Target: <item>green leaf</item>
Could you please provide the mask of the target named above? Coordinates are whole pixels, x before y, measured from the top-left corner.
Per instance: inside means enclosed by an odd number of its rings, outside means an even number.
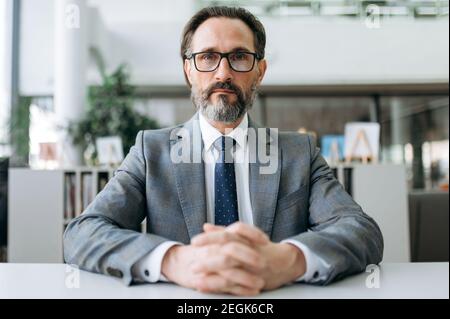
[[[88,104],[87,111],[84,116],[80,121],[70,123],[68,131],[72,137],[74,144],[82,146],[83,151],[90,144],[95,145],[96,138],[107,136],[118,136],[122,137],[124,155],[125,155],[134,143],[137,134],[140,130],[153,129],[159,128],[158,122],[151,118],[143,116],[133,109],[133,103],[135,98],[133,86],[129,84],[130,75],[128,66],[122,63],[115,71],[110,74],[106,74],[104,70],[100,70],[102,73],[103,82],[101,86],[97,87],[89,87],[88,92]]]

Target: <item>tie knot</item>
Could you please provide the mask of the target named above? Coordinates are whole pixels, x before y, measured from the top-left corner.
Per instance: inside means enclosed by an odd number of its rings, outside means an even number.
[[[217,139],[213,144],[216,149],[220,152],[219,161],[229,163],[233,162],[232,154],[236,143],[235,139],[231,137],[226,136],[222,136]]]

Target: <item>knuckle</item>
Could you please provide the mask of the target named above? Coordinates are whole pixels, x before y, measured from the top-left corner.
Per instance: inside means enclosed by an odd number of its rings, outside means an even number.
[[[232,259],[231,255],[227,254],[225,254],[222,256],[222,260],[224,264],[228,266],[228,265],[232,264],[233,258]]]
[[[212,246],[208,246],[204,248],[204,253],[206,256],[210,256],[213,255],[214,252],[214,248]]]
[[[195,289],[201,290],[206,289],[206,286],[204,278],[200,276],[198,276],[193,279],[193,283],[192,283]]]
[[[243,223],[242,222],[238,222],[236,225],[236,230],[239,232],[244,232],[246,228],[246,225]]]
[[[259,261],[257,257],[253,255],[252,255],[248,257],[248,260],[251,265],[258,267],[260,265]]]
[[[228,232],[223,232],[222,236],[223,242],[227,243],[228,242],[232,241],[233,237],[232,234],[231,234]]]
[[[232,286],[232,281],[227,278],[223,278],[222,285],[223,283],[223,287],[228,287]]]
[[[199,240],[199,241],[204,239],[205,238],[205,234],[203,233],[201,234],[196,235],[193,239],[198,240]]]
[[[224,250],[227,255],[233,255],[234,253],[238,248],[238,244],[234,242],[229,242],[224,246]]]
[[[255,280],[257,288],[257,289],[262,290],[265,285],[265,280],[264,280],[261,278],[257,278],[257,280]]]

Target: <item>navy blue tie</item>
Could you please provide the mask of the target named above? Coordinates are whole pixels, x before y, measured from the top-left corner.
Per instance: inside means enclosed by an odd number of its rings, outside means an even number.
[[[218,225],[227,226],[237,221],[238,221],[238,210],[236,186],[235,171],[232,153],[235,145],[235,141],[233,138],[223,136],[214,141],[214,146],[219,152],[219,156],[216,162],[215,167],[215,224]]]

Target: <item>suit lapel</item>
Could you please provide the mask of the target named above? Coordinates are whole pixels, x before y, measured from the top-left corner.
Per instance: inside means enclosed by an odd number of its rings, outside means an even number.
[[[205,185],[204,164],[201,158],[203,147],[203,143],[201,136],[200,128],[198,124],[198,113],[191,120],[187,122],[181,127],[182,131],[175,132],[171,138],[171,149],[175,146],[180,147],[181,143],[186,146],[189,146],[190,153],[189,162],[179,163],[175,163],[171,161],[174,171],[179,199],[189,235],[191,239],[196,235],[203,232],[203,224],[206,223],[206,204]]]
[[[250,193],[254,225],[261,229],[271,238],[273,223],[276,207],[280,179],[281,165],[281,150],[278,144],[277,138],[275,138],[271,141],[268,131],[264,129],[266,136],[264,144],[258,143],[259,140],[258,127],[249,117],[249,128],[254,130],[256,134],[256,139],[249,138],[249,151],[257,153],[252,155],[255,160],[250,160],[249,167],[249,173]],[[275,160],[278,160],[276,172],[269,174],[261,174],[261,168],[268,164],[261,163],[259,156],[254,156],[254,155],[258,154],[258,145],[266,148],[266,154],[268,154],[271,142],[278,149],[278,154]],[[256,142],[256,145],[252,144]]]
[[[180,203],[190,238],[192,238],[203,231],[203,224],[207,222],[206,213],[206,199],[204,165],[201,155],[203,151],[203,143],[198,122],[198,113],[191,119],[178,129],[184,129],[184,131],[175,132],[171,138],[171,148],[182,143],[190,146],[190,162],[184,163],[175,163],[171,161],[175,176],[177,189]],[[263,129],[266,135],[265,142],[262,146],[266,148],[266,154],[268,154],[271,142],[278,148],[278,154],[277,158],[278,162],[276,172],[269,174],[261,174],[261,168],[267,165],[261,162],[259,156],[254,156],[254,160],[250,160],[249,167],[249,180],[250,196],[253,214],[254,225],[263,230],[270,238],[272,231],[273,223],[276,207],[280,179],[281,167],[281,149],[279,148],[277,139],[272,140],[266,129]],[[257,135],[255,139],[249,139],[249,151],[258,154],[258,148],[259,142],[258,131],[259,127],[249,118],[249,129],[253,129]]]

